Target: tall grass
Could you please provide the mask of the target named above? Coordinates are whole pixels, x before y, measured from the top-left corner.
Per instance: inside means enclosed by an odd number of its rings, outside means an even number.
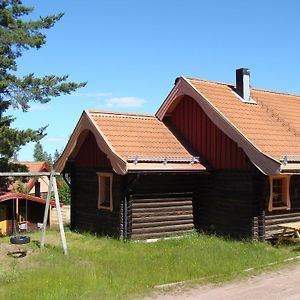
[[[42,251],[33,243],[24,247],[28,247],[28,257],[17,259],[7,257],[1,261],[6,267],[5,271],[0,272],[0,299],[123,299],[148,292],[152,287],[156,285],[185,280],[198,280],[202,282],[213,282],[227,280],[241,275],[243,269],[254,268],[295,256],[299,253],[288,247],[275,248],[266,243],[259,243],[244,241],[232,241],[212,236],[195,235],[179,239],[146,243],[124,242],[104,237],[98,238],[91,235],[67,232],[69,255],[65,258],[59,243],[59,232],[47,232],[47,241],[51,243]],[[4,243],[8,240],[3,237],[0,241]],[[31,239],[39,239],[36,233]]]

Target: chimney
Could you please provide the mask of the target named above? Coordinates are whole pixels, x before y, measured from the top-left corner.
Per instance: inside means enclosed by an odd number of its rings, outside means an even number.
[[[241,68],[236,70],[236,91],[239,96],[245,101],[243,102],[252,102],[250,96],[250,70],[246,68]]]

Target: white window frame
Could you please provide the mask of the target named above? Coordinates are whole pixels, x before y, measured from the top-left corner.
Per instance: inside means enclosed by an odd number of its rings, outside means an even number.
[[[290,194],[290,180],[291,176],[289,175],[278,175],[274,176],[270,176],[269,179],[269,196],[268,211],[279,210],[285,210],[283,209],[289,210],[291,209]],[[282,199],[285,205],[278,207],[274,207],[273,204],[273,180],[279,180],[277,179],[282,180],[282,186],[283,184],[282,191],[283,199]]]
[[[105,173],[99,172],[98,174],[97,172],[98,182],[98,206],[97,204],[98,209],[103,209],[112,211],[113,209],[113,201],[112,192],[113,174],[111,173]],[[110,197],[109,201],[109,205],[110,206],[102,204],[104,203],[103,194],[105,194],[104,190],[102,189],[106,187],[103,187],[101,182],[103,179],[101,178],[109,178],[110,180],[110,193],[109,197]]]

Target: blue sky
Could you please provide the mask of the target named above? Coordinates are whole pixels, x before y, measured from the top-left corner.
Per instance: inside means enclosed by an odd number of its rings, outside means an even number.
[[[91,109],[155,113],[173,86],[175,78],[182,75],[232,83],[235,81],[235,68],[246,67],[251,70],[251,85],[255,87],[300,94],[300,34],[299,1],[294,0],[284,1],[243,1],[157,0],[146,1],[136,0],[63,0],[25,0],[24,4],[35,8],[32,18],[65,11],[65,16],[51,29],[46,31],[47,43],[39,50],[27,51],[18,61],[18,73],[22,75],[31,72],[41,76],[48,74],[63,75],[68,73],[72,81],[88,81],[88,85],[72,95],[55,98],[47,104],[32,103],[31,109],[27,114],[12,109],[9,113],[17,117],[14,126],[20,128],[38,128],[48,124],[47,135],[41,142],[46,151],[53,154],[56,149],[61,150],[65,145],[84,109]],[[28,145],[19,152],[19,160],[32,160],[33,145]]]

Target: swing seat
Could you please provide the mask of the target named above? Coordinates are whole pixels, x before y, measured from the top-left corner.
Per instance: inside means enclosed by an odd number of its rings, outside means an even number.
[[[27,223],[21,223],[18,225],[19,231],[27,231],[28,227]]]
[[[10,242],[13,244],[26,244],[30,242],[30,237],[28,236],[14,236],[10,238]]]
[[[19,223],[18,224],[18,228],[19,232],[28,232],[29,230],[28,223],[27,221],[23,221]]]

